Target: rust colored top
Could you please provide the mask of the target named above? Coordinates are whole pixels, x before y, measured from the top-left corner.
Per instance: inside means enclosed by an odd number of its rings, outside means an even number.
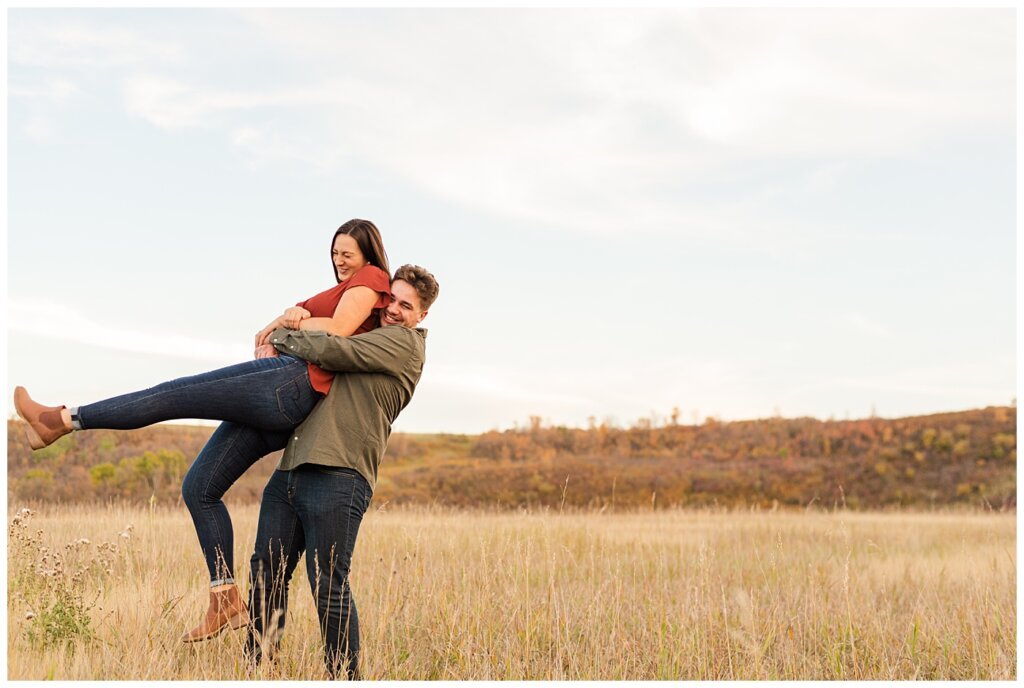
[[[353,334],[359,334],[371,331],[379,326],[379,311],[390,304],[390,276],[377,266],[367,265],[359,270],[347,280],[296,305],[309,311],[312,317],[333,317],[343,293],[350,288],[358,286],[366,286],[378,292],[379,296],[369,317],[357,328]],[[325,396],[329,391],[335,374],[309,362],[309,375],[312,388]]]

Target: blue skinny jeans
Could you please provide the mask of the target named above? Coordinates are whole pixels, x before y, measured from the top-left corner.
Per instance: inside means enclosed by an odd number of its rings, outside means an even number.
[[[225,421],[216,430],[193,463],[183,480],[182,495],[192,517],[213,585],[234,582],[233,531],[231,520],[222,497],[244,472],[265,455],[284,448],[292,430],[305,419],[322,396],[311,387],[306,360],[282,355],[277,357],[257,359],[197,375],[175,379],[144,390],[123,395],[79,407],[76,415],[82,429],[133,429],[168,420],[190,418]]]

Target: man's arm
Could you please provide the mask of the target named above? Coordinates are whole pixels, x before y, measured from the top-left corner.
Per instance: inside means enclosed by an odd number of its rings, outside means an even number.
[[[278,329],[271,334],[270,341],[280,352],[304,359],[332,372],[350,372],[383,373],[399,376],[415,352],[414,341],[416,333],[396,325],[349,337],[338,337],[325,332]]]

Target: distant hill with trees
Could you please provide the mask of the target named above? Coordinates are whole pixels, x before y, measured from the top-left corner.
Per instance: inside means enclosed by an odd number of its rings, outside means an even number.
[[[587,428],[547,426],[536,416],[525,427],[476,435],[397,433],[391,438],[374,497],[374,503],[434,503],[459,506],[620,508],[717,505],[726,506],[796,507],[814,504],[861,509],[899,506],[923,508],[961,503],[1003,509],[1016,507],[1016,407],[988,407],[983,409],[895,419],[819,420],[812,418],[779,418],[726,422],[709,418],[700,424],[680,424],[675,412],[660,426],[647,419],[625,428],[593,423]],[[47,449],[31,452],[18,420],[8,420],[8,497],[11,504],[27,501],[75,502],[119,500],[178,503],[182,477],[212,431],[213,427],[160,425],[133,431],[96,431],[69,434]],[[228,501],[258,501],[280,454],[264,458],[229,491]]]

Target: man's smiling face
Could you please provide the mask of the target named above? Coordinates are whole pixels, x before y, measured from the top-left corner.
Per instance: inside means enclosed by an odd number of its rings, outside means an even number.
[[[423,319],[427,315],[427,311],[422,309],[421,300],[414,287],[404,280],[396,279],[391,284],[392,299],[387,308],[382,311],[380,317],[382,326],[400,325],[411,328],[416,327]]]

